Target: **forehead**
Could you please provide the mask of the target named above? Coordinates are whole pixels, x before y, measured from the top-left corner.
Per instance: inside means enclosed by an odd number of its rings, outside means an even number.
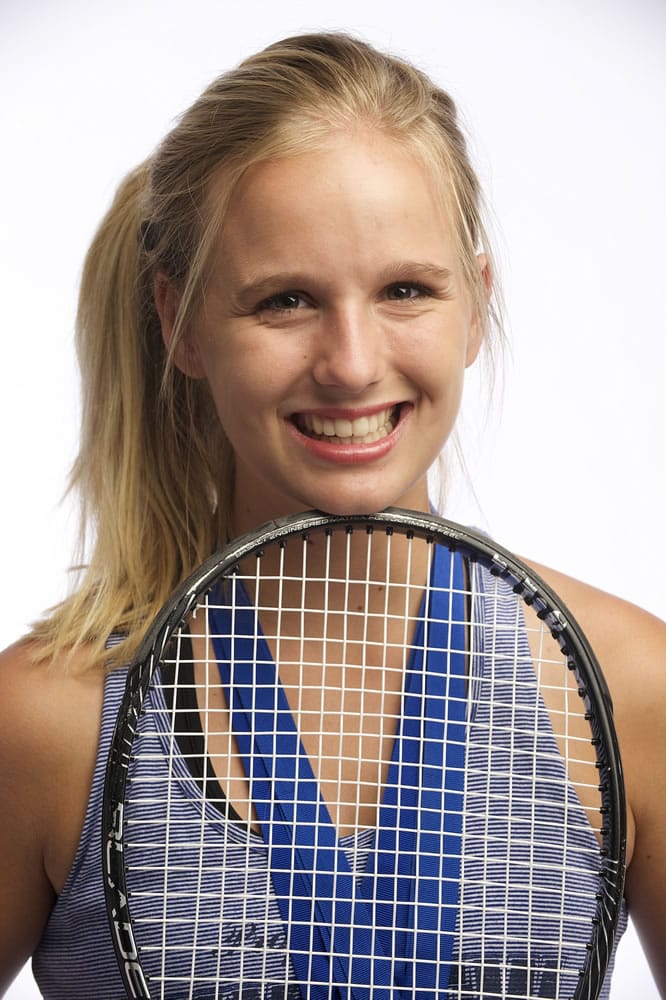
[[[340,251],[361,254],[364,246],[377,253],[381,239],[396,253],[403,247],[406,254],[419,255],[419,244],[431,248],[451,243],[451,228],[442,178],[408,147],[379,133],[338,134],[316,149],[257,163],[247,170],[235,187],[225,212],[217,248],[226,255],[319,254],[336,247]]]

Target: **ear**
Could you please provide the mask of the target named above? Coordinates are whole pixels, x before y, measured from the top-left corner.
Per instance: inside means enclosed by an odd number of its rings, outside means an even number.
[[[167,351],[170,351],[175,333],[180,303],[180,294],[170,279],[160,271],[156,276],[154,282],[154,299],[156,308],[160,321],[162,335]],[[196,343],[189,336],[181,336],[175,345],[173,358],[176,365],[183,374],[195,379],[205,378],[205,374]]]
[[[471,366],[476,359],[482,346],[486,330],[486,323],[475,307],[470,328],[467,347],[466,362],[467,367]],[[486,306],[492,293],[493,280],[490,266],[486,254],[478,254],[477,262],[485,291],[485,304]]]

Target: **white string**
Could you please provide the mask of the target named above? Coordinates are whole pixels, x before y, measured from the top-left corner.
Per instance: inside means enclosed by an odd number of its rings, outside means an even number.
[[[553,809],[554,767],[561,753],[555,741],[548,747],[527,714],[510,693],[551,703],[550,717],[567,758],[566,767],[576,767],[576,792],[588,804],[596,787],[589,737],[572,726],[568,672],[563,656],[558,663],[562,680],[555,682],[556,660],[538,622],[526,625],[535,638],[534,677],[527,682],[520,636],[525,636],[520,603],[515,605],[513,622],[499,616],[510,606],[497,581],[482,593],[482,575],[472,565],[467,588],[469,653],[468,708],[464,740],[466,765],[461,815],[463,844],[480,837],[481,853],[462,856],[453,995],[463,1000],[469,995],[459,969],[473,977],[484,967],[500,986],[488,988],[483,997],[510,996],[517,955],[525,954],[529,979],[531,955],[547,953],[560,973],[582,959],[583,946],[572,939],[590,919],[567,912],[587,891],[578,881],[600,856],[582,809],[574,809],[575,795],[561,793],[561,813]],[[325,540],[324,574],[308,576],[308,543],[301,544],[300,572],[293,574],[293,541],[279,553],[279,571],[264,575],[261,558],[255,560],[254,573],[241,572],[261,609],[264,591],[269,599],[259,615],[277,623],[265,638],[273,648],[277,664],[287,671],[295,668],[300,693],[295,716],[311,710],[309,667],[340,672],[339,713],[327,715],[327,688],[318,689],[319,720],[306,720],[314,747],[313,763],[333,798],[329,805],[337,816],[349,815],[353,834],[346,838],[354,868],[364,859],[363,803],[373,802],[378,815],[382,784],[365,776],[385,773],[386,741],[400,721],[388,707],[389,672],[409,654],[416,617],[411,610],[417,556],[411,540],[400,555],[406,566],[403,595],[397,595],[395,578],[399,561],[390,539],[380,552],[368,533],[358,580],[351,571],[359,556],[357,539],[348,534],[341,550],[335,534]],[[280,949],[269,907],[247,938],[227,945],[229,928],[221,926],[237,893],[236,914],[242,928],[253,922],[258,836],[251,831],[252,803],[234,805],[248,820],[247,829],[217,811],[186,772],[177,740],[182,729],[173,692],[165,710],[155,692],[146,703],[146,719],[155,719],[136,739],[128,813],[159,806],[156,790],[161,754],[170,776],[162,821],[132,828],[133,846],[127,845],[138,939],[145,932],[143,954],[158,953],[153,980],[166,998],[169,982],[182,981],[191,1000],[204,980],[211,986],[210,996],[223,997],[234,961],[243,980],[288,985],[289,961],[276,962]],[[204,954],[210,945],[183,951],[183,964],[175,975],[172,959],[180,950],[179,924],[168,894],[180,879],[178,844],[189,822],[182,797],[195,803],[199,820],[192,824],[197,846],[191,881],[186,890],[194,940],[205,937],[208,923],[215,925],[211,974],[197,972],[211,967]],[[193,680],[203,718],[203,785],[206,790],[206,764],[214,739],[213,767],[224,744],[230,762],[237,752],[229,729],[229,708],[213,699],[207,680],[216,664],[204,662],[206,684]],[[513,908],[514,886],[500,884],[495,855],[506,845],[492,816],[507,804],[495,789],[504,787],[517,817],[512,825],[513,874],[525,873],[525,931],[520,931]],[[572,860],[565,840],[560,846],[568,869],[542,855],[544,842],[552,840],[560,825],[568,825],[581,844]],[[151,905],[153,889],[142,887],[141,876],[155,869],[141,857],[154,849],[167,858],[158,906]],[[322,663],[307,661],[314,647],[309,632],[315,613],[322,614]],[[193,627],[206,629],[196,641],[209,650],[205,596]],[[228,840],[212,869],[207,843],[210,836]],[[223,884],[227,900],[218,900],[212,918],[207,885]],[[175,648],[174,688],[180,685],[182,637],[178,635]],[[385,681],[377,687],[369,674],[385,663]],[[382,606],[368,610],[375,588],[383,587]],[[358,755],[348,752],[345,731],[358,740]],[[316,588],[323,591],[319,610],[308,604]],[[356,773],[357,797],[349,797],[351,773]],[[377,747],[378,760],[364,756],[366,747]],[[341,585],[340,603],[333,606],[331,595]],[[345,730],[355,704],[360,716]],[[236,612],[234,587],[230,589],[232,619]],[[525,759],[525,778],[515,770]],[[362,594],[367,608],[355,611]],[[160,742],[154,732],[172,732]],[[422,575],[427,590],[430,566]],[[485,621],[476,611],[485,603]],[[245,669],[243,663],[233,663],[232,671]],[[487,755],[493,770],[481,766]],[[333,585],[323,586],[329,572]]]

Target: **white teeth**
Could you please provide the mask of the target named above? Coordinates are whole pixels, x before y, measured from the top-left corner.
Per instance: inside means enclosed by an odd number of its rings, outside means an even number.
[[[345,419],[335,419],[335,436],[340,437],[349,437],[355,434],[352,423],[352,421]]]
[[[396,408],[387,408],[369,416],[363,416],[352,420],[345,418],[333,419],[312,414],[303,415],[298,418],[299,425],[304,432],[316,437],[336,438],[342,441],[365,444],[371,443],[384,437],[389,434],[395,425],[394,414]]]

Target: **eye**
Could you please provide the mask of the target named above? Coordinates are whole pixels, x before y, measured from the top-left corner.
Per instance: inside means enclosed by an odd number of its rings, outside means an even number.
[[[291,312],[308,306],[309,304],[301,293],[288,291],[275,294],[261,301],[256,308],[257,312],[271,311],[280,312]]]
[[[416,282],[397,282],[387,287],[386,292],[386,298],[392,301],[408,301],[430,296],[433,293],[425,286]]]

